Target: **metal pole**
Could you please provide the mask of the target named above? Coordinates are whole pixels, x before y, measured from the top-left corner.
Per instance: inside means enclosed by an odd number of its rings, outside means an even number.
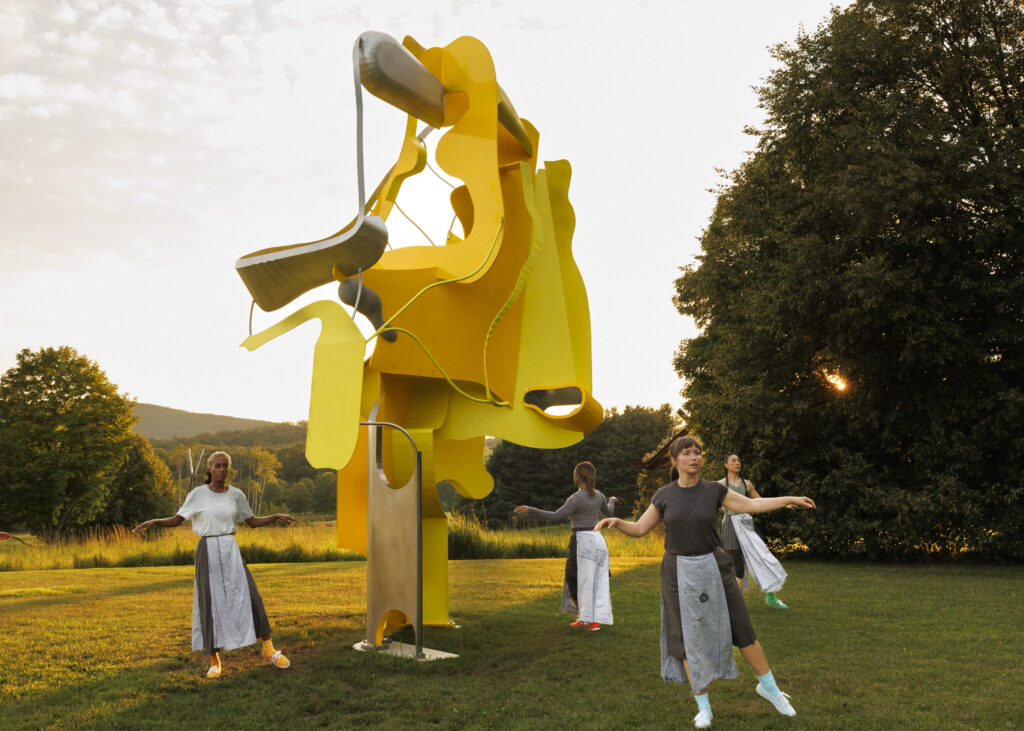
[[[423,570],[422,563],[423,559],[422,494],[422,454],[418,449],[415,453],[416,474],[417,474],[416,486],[417,493],[416,497],[417,511],[417,601],[416,634],[416,646],[415,650],[417,659],[423,659],[422,641],[423,585]]]

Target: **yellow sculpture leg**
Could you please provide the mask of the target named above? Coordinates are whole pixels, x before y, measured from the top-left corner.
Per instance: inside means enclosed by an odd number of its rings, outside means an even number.
[[[360,426],[356,448],[348,465],[337,473],[337,515],[336,526],[337,544],[339,548],[350,550],[364,556],[368,556],[368,484],[369,470],[367,438],[368,429]]]
[[[247,338],[241,345],[251,351],[312,318],[319,318],[322,324],[321,332],[314,349],[313,372],[306,451],[306,458],[314,468],[342,469],[349,461],[355,449],[359,426],[360,393],[353,388],[353,384],[361,383],[365,341],[358,328],[340,304],[329,301],[318,301],[304,307],[273,326]]]

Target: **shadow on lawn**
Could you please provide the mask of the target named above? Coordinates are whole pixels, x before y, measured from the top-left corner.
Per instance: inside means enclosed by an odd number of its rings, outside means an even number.
[[[23,597],[13,596],[0,599],[0,608],[4,611],[44,610],[56,609],[82,603],[90,603],[98,599],[116,596],[129,596],[173,589],[188,588],[190,591],[195,579],[190,573],[187,577],[150,582],[145,584],[126,584],[115,589],[100,591],[91,591],[80,586],[60,587],[54,590],[61,593],[55,594],[28,594]]]

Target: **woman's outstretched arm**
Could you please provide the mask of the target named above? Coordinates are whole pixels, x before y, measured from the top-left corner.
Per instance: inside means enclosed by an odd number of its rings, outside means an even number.
[[[726,493],[722,504],[727,509],[737,513],[764,513],[783,508],[796,508],[815,509],[816,505],[811,498],[804,496],[787,496],[771,498],[749,498],[732,491]]]
[[[297,522],[295,518],[286,514],[274,514],[265,516],[251,516],[244,521],[246,525],[252,528],[261,527],[280,520],[287,524]]]
[[[152,519],[139,524],[132,531],[133,534],[144,534],[154,525],[165,527],[174,527],[181,524],[185,519],[180,515],[173,515],[175,516],[158,519]]]
[[[597,523],[595,530],[599,531],[606,527],[613,527],[626,535],[637,538],[645,535],[651,531],[662,519],[661,513],[654,505],[650,505],[640,518],[634,522],[626,521],[619,518],[605,518]]]
[[[560,522],[570,517],[576,510],[576,505],[579,493],[578,492],[571,495],[557,511],[546,511],[525,505],[521,505],[514,508],[514,512],[518,514],[528,513],[531,518],[537,518],[553,522]]]

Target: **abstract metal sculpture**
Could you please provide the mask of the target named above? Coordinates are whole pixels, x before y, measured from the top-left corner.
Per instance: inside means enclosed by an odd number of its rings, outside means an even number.
[[[270,312],[313,288],[337,279],[341,300],[355,308],[351,316],[335,301],[313,302],[242,343],[251,350],[314,317],[323,325],[315,347],[306,457],[314,467],[338,469],[338,541],[368,558],[367,644],[380,645],[386,633],[407,623],[447,624],[447,525],[435,485],[445,479],[465,498],[483,499],[494,487],[484,465],[484,441],[488,434],[532,447],[557,448],[571,445],[600,423],[604,411],[591,395],[590,319],[585,289],[571,252],[575,216],[568,199],[570,168],[566,160],[537,164],[538,131],[519,115],[497,82],[491,56],[480,41],[465,36],[442,48],[424,48],[408,37],[401,44],[386,34],[367,31],[355,43],[359,204],[357,217],[339,233],[319,241],[264,249],[240,258],[235,266],[258,306]],[[410,246],[388,249],[387,221],[404,180],[425,170],[427,151],[423,141],[433,127],[444,131],[434,154],[440,169],[463,182],[449,196],[464,237],[449,233],[444,246]],[[361,87],[410,115],[398,160],[368,200],[363,199]],[[422,483],[422,562],[409,565],[416,517],[405,495]],[[415,583],[414,567],[422,576],[422,607],[412,606],[407,588]],[[368,316],[376,331],[365,339],[352,319],[358,312]],[[361,425],[373,421],[401,425],[401,430]],[[410,438],[423,454],[417,466]],[[430,125],[417,135],[417,119]]]

